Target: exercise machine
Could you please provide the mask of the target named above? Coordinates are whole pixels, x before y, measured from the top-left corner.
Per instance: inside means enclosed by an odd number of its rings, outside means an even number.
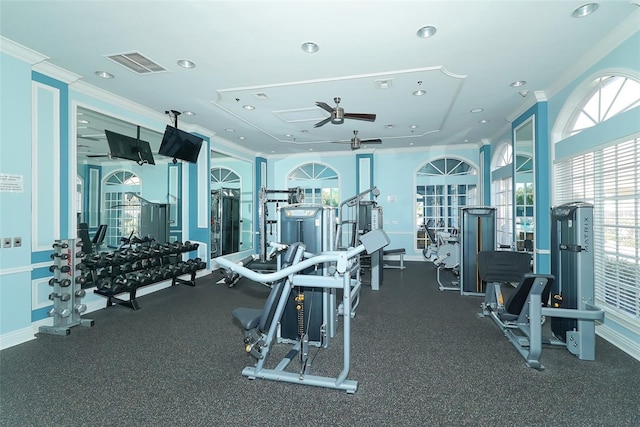
[[[335,221],[335,210],[328,206],[312,204],[294,204],[278,207],[278,235],[279,243],[288,244],[299,242],[304,244],[309,253],[319,253],[333,250],[335,246],[333,228]],[[337,313],[335,289],[312,288],[305,290],[305,298],[302,303],[307,311],[308,330],[309,338],[314,342],[320,342],[326,328],[330,337],[334,335],[336,327],[336,317]],[[294,340],[296,336],[297,324],[296,296],[292,294],[281,320],[279,339],[284,340]],[[305,274],[324,275],[328,274],[327,265],[319,264],[309,269]]]
[[[540,370],[545,369],[540,360],[543,345],[548,345],[564,347],[581,360],[595,360],[595,322],[604,320],[604,312],[594,304],[593,258],[592,205],[578,202],[552,208],[551,265],[552,274],[530,274],[530,254],[506,251],[483,251],[478,253],[478,265],[479,277],[487,283],[482,316],[491,315],[508,339],[526,361],[527,366]],[[524,272],[517,287],[504,304],[500,285],[503,281],[513,281]],[[549,338],[543,338],[543,324],[548,317],[550,325]]]
[[[460,260],[460,293],[463,295],[471,295],[482,296],[485,292],[484,283],[479,276],[477,262],[477,254],[482,251],[491,251],[496,248],[495,235],[495,214],[496,208],[478,206],[480,207],[464,207],[460,208],[461,227],[460,232],[460,247],[461,251]]]
[[[270,204],[275,204],[276,213],[281,203],[292,204],[298,204],[303,202],[304,198],[304,193],[300,187],[284,190],[269,189],[262,187],[259,192],[258,197],[258,209],[259,243],[258,247],[259,253],[259,260],[262,264],[267,262],[267,254],[269,250],[268,235],[273,235],[273,226],[277,224],[277,219],[270,218],[269,207]]]
[[[335,240],[335,246],[336,250],[345,249],[356,246],[359,237],[372,229],[383,229],[383,214],[382,207],[378,205],[376,198],[379,196],[380,192],[377,187],[373,187],[345,200],[339,205]],[[384,251],[380,251],[370,255],[371,279],[371,290],[379,290],[383,277],[383,263]],[[373,195],[375,200],[361,200],[368,195]]]
[[[595,360],[595,320],[603,320],[605,314],[594,305],[595,300],[593,236],[593,205],[588,203],[576,202],[558,206],[552,209],[551,262],[551,271],[556,279],[551,291],[553,307],[566,310],[575,315],[551,318],[551,329],[554,336],[568,347],[571,352],[583,360]]]
[[[305,307],[301,306],[298,312],[298,324],[297,335],[289,352],[275,367],[267,367],[271,350],[277,343],[277,329],[291,295],[296,295],[300,303],[300,294],[296,290],[317,288],[342,290],[343,303],[348,311],[352,302],[351,298],[352,276],[359,267],[356,261],[359,255],[365,252],[371,253],[381,249],[389,244],[388,236],[379,228],[360,237],[361,244],[345,251],[331,251],[313,255],[306,252],[304,244],[297,242],[290,245],[283,257],[282,268],[272,273],[259,273],[238,265],[231,261],[223,258],[217,260],[221,265],[243,276],[260,283],[274,283],[263,309],[237,308],[231,312],[244,331],[245,350],[256,359],[255,365],[243,368],[242,375],[252,379],[262,379],[343,390],[354,394],[357,390],[358,381],[347,379],[351,361],[351,316],[344,316],[343,329],[343,348],[342,369],[336,377],[330,377],[311,374],[313,358],[309,357],[309,341],[306,324],[302,321],[306,315]],[[303,273],[320,265],[330,265],[331,274],[323,276]],[[296,358],[299,362],[299,368],[294,371],[289,367]],[[325,337],[326,347],[328,347],[328,337]],[[302,299],[307,300],[304,293]]]
[[[438,231],[435,233],[437,244],[434,256],[430,259],[436,266],[437,280],[440,291],[451,290],[459,291],[460,288],[459,281],[453,280],[447,285],[442,282],[441,273],[444,269],[450,272],[456,277],[459,276],[460,266],[460,254],[461,250],[458,236],[448,232]]]

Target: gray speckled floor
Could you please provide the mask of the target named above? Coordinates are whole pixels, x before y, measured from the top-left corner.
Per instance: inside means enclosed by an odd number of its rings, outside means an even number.
[[[349,378],[358,381],[358,391],[351,395],[341,391],[261,380],[252,381],[240,375],[243,367],[253,362],[243,350],[242,333],[229,314],[237,306],[261,306],[268,291],[267,287],[243,279],[232,289],[216,284],[217,274],[199,279],[197,287],[178,286],[140,298],[140,311],[117,306],[89,314],[96,324],[93,328],[74,328],[68,337],[41,335],[37,339],[0,352],[0,426],[11,426],[450,426],[640,426],[640,395],[635,391],[640,383],[640,363],[597,337],[597,361],[581,362],[563,348],[544,349],[541,359],[547,369],[541,372],[528,368],[491,320],[478,318],[480,298],[438,291],[432,264],[425,262],[406,262],[407,270],[386,270],[380,292],[363,287],[362,300],[352,324],[352,363]],[[342,368],[342,327],[328,349],[319,350],[312,367],[314,373],[336,375]],[[283,354],[287,348],[276,348],[273,353]]]

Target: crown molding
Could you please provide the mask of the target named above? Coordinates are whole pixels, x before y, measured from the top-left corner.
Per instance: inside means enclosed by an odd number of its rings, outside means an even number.
[[[13,41],[2,36],[0,36],[0,51],[6,54],[28,63],[32,66],[42,62],[50,58],[38,52]]]
[[[67,70],[52,64],[48,62],[40,62],[32,66],[32,70],[56,79],[61,81],[67,84],[72,84],[82,78],[82,76],[71,72]]]
[[[543,102],[548,100],[545,91],[531,91],[528,93],[533,95],[531,96],[527,96],[520,106],[506,118],[509,123],[512,123],[529,109],[539,102]]]

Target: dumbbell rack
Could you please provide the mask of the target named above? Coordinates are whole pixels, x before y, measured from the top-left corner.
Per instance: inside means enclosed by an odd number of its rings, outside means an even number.
[[[55,305],[48,312],[49,316],[53,317],[53,326],[40,326],[39,332],[48,334],[65,336],[69,334],[71,327],[79,325],[92,328],[94,321],[90,319],[82,319],[81,315],[86,309],[86,305],[80,302],[86,293],[74,279],[76,260],[78,256],[77,248],[74,239],[56,240],[53,245],[54,252],[51,256],[54,263],[49,269],[55,276],[49,280],[49,285],[53,287],[53,291],[49,296]]]
[[[165,280],[172,279],[171,287],[180,284],[195,286],[195,279],[196,271],[205,268],[206,264],[198,258],[194,260],[182,261],[182,254],[196,250],[199,244],[176,242],[172,244],[156,245],[147,245],[141,244],[127,248],[119,249],[110,253],[104,252],[97,255],[86,255],[80,267],[85,286],[96,286],[95,293],[107,298],[106,306],[121,305],[136,310],[140,308],[136,296],[138,288]],[[117,295],[129,293],[129,299],[120,299]],[[190,273],[190,279],[186,280],[178,277]]]

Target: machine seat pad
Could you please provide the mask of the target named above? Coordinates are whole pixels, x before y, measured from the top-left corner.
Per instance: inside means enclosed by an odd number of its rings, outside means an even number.
[[[232,316],[239,321],[242,328],[246,331],[257,328],[259,324],[263,310],[264,309],[248,308],[244,307],[240,307],[232,310]]]

